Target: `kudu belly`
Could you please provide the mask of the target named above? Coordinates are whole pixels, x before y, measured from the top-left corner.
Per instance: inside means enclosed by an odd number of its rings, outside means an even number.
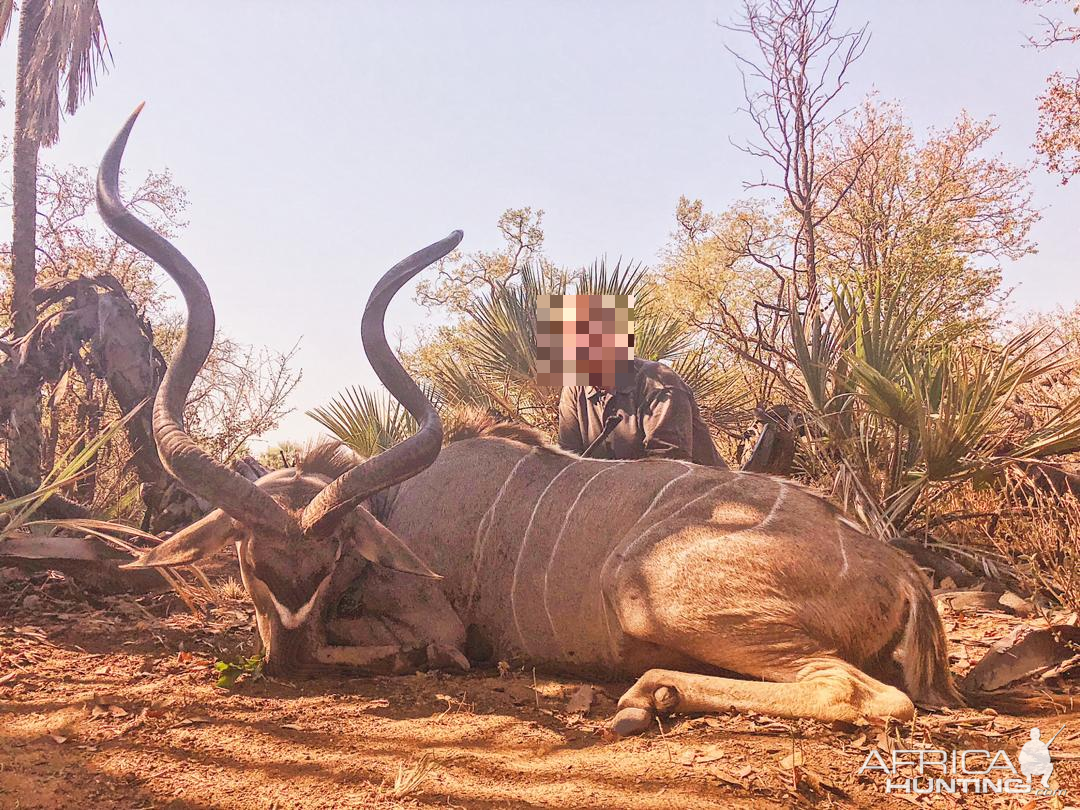
[[[524,660],[566,670],[620,674],[636,669],[641,643],[624,634],[604,588],[605,576],[643,535],[658,511],[671,513],[673,491],[704,491],[717,484],[716,475],[731,475],[676,461],[609,462],[579,459],[539,448],[511,453],[485,445],[487,464],[477,465],[475,459],[455,458],[455,444],[445,450],[435,468],[406,485],[389,524],[445,578],[448,596],[472,635],[482,640],[498,660]],[[423,513],[438,512],[440,544],[434,543],[434,529],[423,531],[416,513],[409,519],[399,511],[406,503],[419,506],[419,492],[426,492]],[[463,485],[452,486],[448,473],[459,468],[458,462],[469,462],[470,477]]]

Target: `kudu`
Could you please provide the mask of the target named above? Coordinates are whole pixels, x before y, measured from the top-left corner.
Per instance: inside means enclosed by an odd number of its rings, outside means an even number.
[[[460,656],[467,633],[474,658],[515,660],[588,675],[638,678],[621,699],[611,727],[616,735],[638,732],[652,723],[656,712],[746,711],[823,720],[910,719],[914,701],[929,706],[961,704],[948,668],[942,626],[923,576],[907,557],[865,534],[827,502],[792,482],[759,474],[713,469],[678,460],[608,461],[579,458],[504,429],[442,446],[442,427],[437,413],[391,352],[382,329],[386,305],[404,283],[459,244],[460,231],[414,254],[390,270],[375,286],[362,318],[361,335],[369,361],[386,387],[417,418],[419,430],[403,443],[357,465],[315,460],[250,483],[201,453],[184,431],[180,416],[188,389],[210,346],[214,321],[210,299],[201,277],[176,249],[124,210],[117,189],[118,168],[134,114],[104,157],[99,178],[99,208],[113,231],[157,261],[179,284],[188,306],[187,328],[157,398],[153,423],[162,461],[184,484],[221,508],[139,558],[134,567],[184,565],[234,542],[271,670],[403,668],[422,660],[469,666]],[[361,605],[351,618],[342,618],[338,603],[348,588]]]

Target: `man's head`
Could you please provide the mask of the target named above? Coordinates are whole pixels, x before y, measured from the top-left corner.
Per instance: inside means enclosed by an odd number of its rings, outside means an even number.
[[[634,296],[608,295],[542,295],[537,298],[536,318],[537,384],[546,387],[589,385],[600,388],[615,388],[629,384],[634,356]]]

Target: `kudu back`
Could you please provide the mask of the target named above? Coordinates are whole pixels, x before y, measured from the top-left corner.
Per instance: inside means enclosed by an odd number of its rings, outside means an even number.
[[[402,671],[421,665],[469,667],[463,651],[478,659],[524,661],[595,676],[638,678],[621,699],[611,729],[620,735],[648,728],[657,712],[736,710],[829,721],[912,717],[914,701],[929,707],[961,704],[947,665],[944,634],[924,578],[908,557],[868,536],[826,501],[788,480],[667,460],[621,462],[582,459],[529,439],[522,431],[492,430],[443,448],[439,416],[391,352],[382,326],[386,305],[404,283],[459,244],[460,231],[406,258],[379,280],[360,324],[364,350],[382,382],[419,422],[414,437],[363,462],[326,446],[294,467],[250,483],[199,451],[184,430],[181,415],[187,393],[210,348],[215,318],[203,279],[174,247],[124,209],[117,189],[119,162],[137,110],[106,152],[99,175],[99,208],[110,229],[158,262],[181,287],[188,309],[187,329],[156,399],[154,429],[163,463],[184,485],[220,508],[133,562],[136,567],[189,564],[230,544],[235,545],[271,671]]]

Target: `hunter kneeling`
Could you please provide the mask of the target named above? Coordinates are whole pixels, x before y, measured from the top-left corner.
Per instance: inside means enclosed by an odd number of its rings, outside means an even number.
[[[562,448],[586,457],[605,459],[669,458],[686,460],[702,465],[726,468],[716,450],[691,390],[676,372],[662,363],[634,358],[634,304],[632,295],[539,295],[536,313],[537,382],[543,386],[562,387],[559,405],[559,443]]]
[[[718,454],[691,390],[675,371],[660,362],[635,359],[631,361],[632,378],[624,385],[609,387],[582,385],[563,388],[559,404],[559,445],[569,451],[595,458],[610,459],[671,458],[688,460],[698,464],[724,468],[728,467]]]

